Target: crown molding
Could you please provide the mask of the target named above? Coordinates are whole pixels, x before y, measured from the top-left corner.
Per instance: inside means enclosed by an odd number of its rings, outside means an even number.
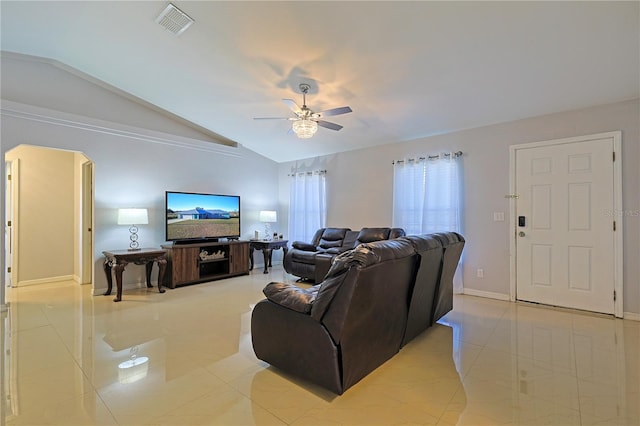
[[[67,127],[95,133],[100,133],[125,138],[209,152],[232,157],[241,157],[237,147],[228,146],[206,141],[130,126],[59,111],[2,99],[0,107],[0,115],[23,120],[44,123],[56,126]]]
[[[212,143],[235,147],[238,143],[166,110],[155,105],[93,76],[77,69],[58,60],[51,58],[25,54],[9,51],[0,51],[0,58],[48,65],[63,71],[119,96],[153,111],[183,125],[195,130],[212,139]]]

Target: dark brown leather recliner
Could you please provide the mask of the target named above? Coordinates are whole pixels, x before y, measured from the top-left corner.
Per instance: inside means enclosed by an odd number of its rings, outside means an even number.
[[[315,383],[338,394],[342,393],[398,352],[401,346],[407,323],[409,301],[418,265],[418,256],[410,240],[396,239],[363,244],[350,251],[337,255],[324,282],[307,290],[288,283],[270,283],[263,289],[267,298],[257,303],[253,310],[251,322],[251,332],[254,351],[258,358],[288,373]]]
[[[439,240],[429,235],[413,235],[400,238],[409,241],[413,246],[419,256],[419,268],[415,278],[415,282],[409,302],[408,320],[405,335],[403,339],[403,346],[413,339],[433,324],[433,314],[435,306],[434,300],[440,284],[440,277],[442,268],[443,252],[443,248]]]
[[[317,231],[310,244],[296,241],[292,244],[292,248],[288,251],[283,263],[285,271],[301,278],[319,283],[323,280],[328,271],[335,256],[341,253],[354,248],[360,244],[383,240],[393,239],[405,235],[404,229],[400,228],[376,227],[378,228],[363,228],[359,231],[352,231],[348,228],[323,228]]]
[[[437,322],[440,318],[453,309],[453,279],[465,242],[464,238],[460,234],[452,232],[416,235],[399,238],[411,242],[419,257],[419,267],[410,299],[407,327],[403,342],[403,346]]]
[[[337,254],[342,247],[346,236],[350,229],[348,228],[320,228],[314,235],[310,243],[298,241],[293,242],[284,259],[283,264],[285,271],[302,279],[315,280],[316,256],[319,254],[325,253],[332,248]]]
[[[439,320],[440,318],[453,309],[453,279],[465,244],[465,240],[462,235],[454,232],[439,233],[429,234],[440,242],[443,247],[443,254],[442,269],[439,284],[434,298],[435,302],[432,318],[432,324]]]

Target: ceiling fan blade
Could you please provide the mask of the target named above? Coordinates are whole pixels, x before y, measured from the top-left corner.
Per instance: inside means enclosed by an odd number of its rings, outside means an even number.
[[[319,126],[327,128],[333,130],[337,131],[342,129],[344,127],[340,125],[335,123],[334,123],[321,120],[313,120],[316,121]]]
[[[295,101],[291,99],[283,99],[282,101],[297,115],[301,114],[302,112],[301,106],[300,108]]]
[[[319,112],[320,117],[333,116],[344,114],[352,112],[352,110],[349,106],[345,106],[343,107],[335,108]]]

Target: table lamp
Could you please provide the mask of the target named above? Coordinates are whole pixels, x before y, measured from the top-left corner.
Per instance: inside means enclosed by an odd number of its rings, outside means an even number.
[[[277,215],[276,211],[259,211],[259,218],[260,222],[265,222],[265,240],[271,240],[270,223],[277,223]]]
[[[138,234],[137,236],[138,229],[137,225],[148,224],[148,213],[147,209],[131,208],[119,209],[117,223],[119,225],[130,225],[129,232],[130,230],[130,251],[140,250],[138,240]]]

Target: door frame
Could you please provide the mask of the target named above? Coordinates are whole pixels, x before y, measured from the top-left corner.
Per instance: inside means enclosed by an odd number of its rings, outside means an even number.
[[[79,261],[80,268],[79,279],[79,284],[93,284],[94,280],[94,264],[93,260],[94,246],[93,232],[94,226],[94,165],[93,161],[88,159],[86,155],[82,154],[87,160],[81,164],[81,190],[80,215],[80,228]]]
[[[509,183],[509,194],[510,204],[509,209],[510,225],[509,229],[511,234],[509,239],[510,243],[509,249],[510,257],[510,301],[515,302],[517,298],[517,251],[516,246],[517,232],[516,209],[517,196],[515,187],[516,183],[516,154],[518,150],[532,148],[565,144],[601,139],[612,139],[615,158],[613,165],[613,204],[611,212],[612,223],[615,219],[616,227],[614,234],[614,289],[615,293],[614,308],[614,317],[623,318],[623,254],[623,220],[624,216],[622,208],[622,178],[621,131],[608,132],[588,135],[521,144],[510,146]]]
[[[18,241],[19,228],[18,211],[20,187],[20,159],[15,159],[10,161],[5,161],[5,216],[5,229],[8,229],[9,235],[5,234],[5,252],[4,263],[5,285],[16,288],[19,281],[18,268],[19,258],[16,254],[18,249]],[[8,226],[8,221],[11,221],[11,227]],[[11,273],[7,272],[11,267]]]

